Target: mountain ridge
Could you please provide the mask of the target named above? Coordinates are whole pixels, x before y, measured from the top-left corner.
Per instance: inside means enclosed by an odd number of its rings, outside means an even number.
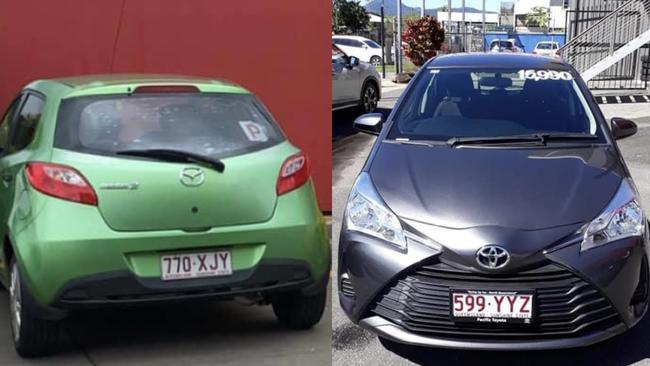
[[[396,16],[398,0],[384,0],[384,12],[385,16]],[[370,0],[367,4],[363,5],[367,12],[371,12],[376,14],[380,14],[382,0]],[[402,16],[420,15],[420,7],[412,7],[402,4]],[[437,18],[437,13],[445,7],[437,7],[439,8],[425,9],[425,15],[430,15]],[[465,13],[482,13],[482,10],[471,7],[465,7]],[[452,7],[452,12],[462,12],[462,7],[456,8]],[[487,11],[485,12],[494,14],[497,12]]]

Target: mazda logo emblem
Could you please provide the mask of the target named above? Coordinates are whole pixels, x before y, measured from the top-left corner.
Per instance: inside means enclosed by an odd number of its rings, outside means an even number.
[[[203,170],[199,168],[195,167],[187,167],[181,170],[179,179],[182,184],[189,187],[194,187],[199,186],[203,183],[205,178]]]
[[[495,245],[488,245],[479,249],[476,254],[476,260],[479,265],[484,268],[491,269],[497,269],[505,267],[509,263],[510,257],[509,252],[505,249],[499,246]]]

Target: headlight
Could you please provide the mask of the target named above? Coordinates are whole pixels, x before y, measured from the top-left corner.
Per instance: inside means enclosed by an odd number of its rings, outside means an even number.
[[[386,241],[402,249],[406,249],[406,242],[403,229],[396,215],[387,208],[376,191],[368,174],[364,172],[359,175],[354,185],[347,204],[345,215],[348,230],[357,231]]]
[[[623,238],[643,235],[645,231],[645,220],[643,212],[637,198],[636,192],[629,180],[624,179],[621,184],[617,193],[602,213],[595,219],[591,222],[584,232],[584,236],[581,246],[581,252]]]

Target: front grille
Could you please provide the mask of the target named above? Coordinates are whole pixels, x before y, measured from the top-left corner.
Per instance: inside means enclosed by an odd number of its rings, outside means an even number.
[[[575,337],[595,331],[607,329],[620,323],[620,318],[610,303],[594,287],[577,276],[557,265],[548,263],[540,267],[515,274],[495,275],[470,272],[458,269],[442,263],[437,263],[423,266],[404,276],[380,296],[372,311],[414,333],[451,338],[476,339],[545,339]],[[534,320],[532,325],[487,325],[483,323],[455,323],[450,318],[450,288],[496,290],[535,290]]]

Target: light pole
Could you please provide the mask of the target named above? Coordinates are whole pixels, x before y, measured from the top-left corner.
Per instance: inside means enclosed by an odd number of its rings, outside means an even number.
[[[396,46],[397,50],[396,55],[396,74],[401,73],[402,65],[402,61],[401,54],[402,56],[401,45],[402,47],[401,40],[401,33],[402,13],[401,15],[402,0],[397,0],[397,23],[396,30],[397,32],[396,37],[396,41],[397,45]]]
[[[447,44],[449,44],[449,50],[451,53],[453,48],[452,47],[451,26],[451,0],[447,0]]]
[[[334,0],[332,0],[332,4],[334,17],[334,27],[335,33],[338,33],[338,12],[336,6],[336,1]]]
[[[382,78],[386,78],[385,56],[385,40],[384,9],[384,0],[382,0],[381,5],[381,20],[380,33],[382,52]]]
[[[486,1],[484,0],[482,2],[482,26],[483,32],[485,32],[486,14]]]
[[[467,35],[465,21],[465,0],[462,0],[462,27],[463,31],[462,35],[463,43],[463,52],[466,52]]]
[[[421,16],[422,17],[426,16],[425,15],[425,0],[422,0]]]
[[[485,44],[486,24],[486,1],[484,0],[482,2],[482,27],[481,34],[482,40],[481,40],[483,51],[485,51]]]

